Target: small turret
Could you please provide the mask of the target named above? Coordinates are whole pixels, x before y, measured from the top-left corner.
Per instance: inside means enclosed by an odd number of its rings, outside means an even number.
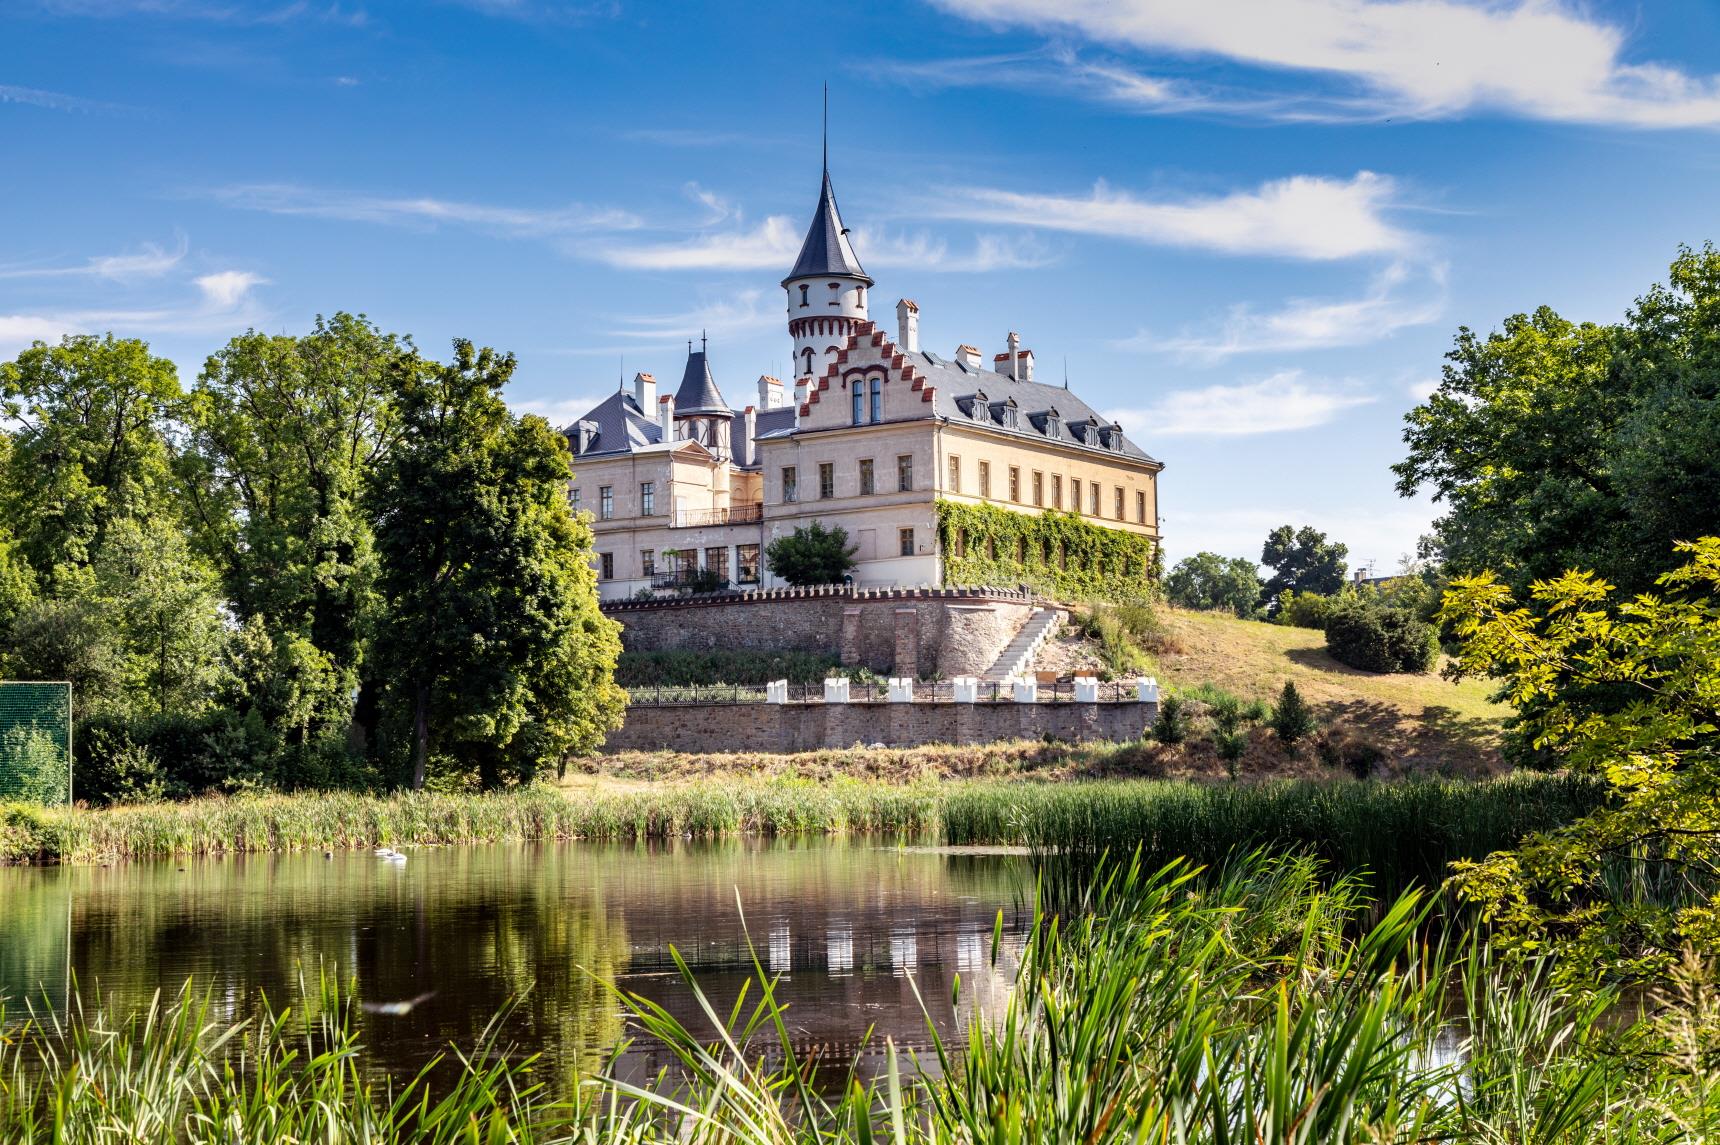
[[[820,376],[858,322],[868,319],[866,291],[874,283],[860,265],[841,220],[827,167],[815,212],[796,262],[782,282],[786,295],[789,332],[794,344],[794,373],[798,390],[808,377]]]

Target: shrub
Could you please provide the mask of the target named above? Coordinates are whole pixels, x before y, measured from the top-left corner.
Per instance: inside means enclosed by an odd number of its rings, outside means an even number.
[[[1390,608],[1375,602],[1357,599],[1334,610],[1326,625],[1326,648],[1335,659],[1351,667],[1374,672],[1428,672],[1437,659],[1439,649],[1436,631],[1407,610]]]
[[[1292,752],[1299,741],[1314,733],[1318,726],[1313,711],[1303,699],[1292,681],[1286,681],[1278,700],[1271,712],[1268,723],[1280,741]]]
[[[1273,619],[1275,623],[1288,626],[1325,630],[1329,617],[1341,599],[1307,591],[1293,593],[1287,589],[1279,594]]]
[[[1321,761],[1328,766],[1348,770],[1357,780],[1365,780],[1371,777],[1379,763],[1385,759],[1385,753],[1373,743],[1335,731],[1321,734],[1316,741],[1316,752]]]
[[[840,583],[855,566],[856,546],[849,546],[847,531],[839,526],[827,527],[815,520],[805,527],[797,527],[791,534],[772,540],[766,550],[766,563],[771,572],[795,586]]]
[[[1249,739],[1245,730],[1221,730],[1215,734],[1214,743],[1217,754],[1225,762],[1228,776],[1233,781],[1238,778],[1238,764],[1246,749]]]
[[[1151,736],[1159,742],[1168,745],[1180,744],[1186,740],[1189,730],[1189,713],[1183,700],[1174,695],[1166,695],[1161,700],[1158,715],[1151,729]]]

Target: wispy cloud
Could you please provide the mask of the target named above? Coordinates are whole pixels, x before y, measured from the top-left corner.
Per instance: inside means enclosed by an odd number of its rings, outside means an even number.
[[[704,231],[681,238],[625,244],[613,242],[590,249],[592,256],[612,266],[637,270],[784,270],[792,264],[801,246],[803,224],[785,215],[771,215],[755,226]],[[852,237],[864,265],[879,268],[908,267],[927,272],[981,272],[1042,266],[1052,259],[1044,244],[1028,237],[977,234],[970,247],[964,249],[925,232],[898,233],[856,227]]]
[[[761,290],[748,289],[727,297],[716,298],[685,312],[661,315],[638,315],[619,318],[613,332],[615,336],[670,342],[699,336],[700,331],[709,333],[720,342],[780,326],[784,320],[774,292],[768,305]]]
[[[1355,118],[1365,104],[1376,115],[1449,117],[1487,108],[1536,119],[1654,128],[1720,125],[1720,75],[1694,74],[1674,65],[1625,60],[1626,31],[1567,0],[1273,0],[1067,0],[1052,6],[1033,0],[934,0],[946,10],[998,27],[1021,27],[1169,57],[1211,56],[1259,69],[1280,94],[1277,102],[1299,118],[1321,118],[1318,99],[1330,99],[1329,119]],[[1200,91],[1117,68],[1107,93],[1149,105],[1182,99],[1223,109],[1234,97]],[[1276,73],[1298,71],[1315,82],[1348,85],[1310,98],[1283,86]]]
[[[1215,504],[1167,503],[1164,528],[1168,558],[1174,561],[1202,550],[1258,561],[1267,533],[1282,524],[1309,525],[1349,547],[1352,568],[1372,562],[1380,572],[1396,569],[1400,555],[1414,552],[1418,537],[1430,531],[1436,509],[1422,498],[1378,510],[1313,505],[1287,500],[1238,508]]]
[[[139,109],[127,105],[96,100],[63,93],[5,84],[0,84],[0,103],[24,105],[58,111],[85,114],[116,115],[136,114]]]
[[[370,21],[365,9],[356,5],[308,0],[293,0],[287,3],[225,3],[218,0],[32,0],[23,0],[37,10],[50,15],[104,19],[134,16],[235,25],[262,25],[313,22],[331,23],[362,27]]]
[[[516,236],[533,237],[579,234],[628,229],[640,225],[638,217],[624,210],[578,204],[541,208],[490,205],[424,196],[387,196],[309,187],[296,184],[241,184],[215,188],[205,196],[228,207],[280,215],[307,217],[398,226],[432,228],[443,225],[464,226]]]
[[[564,427],[588,413],[608,395],[587,393],[572,397],[517,399],[508,397],[508,405],[516,414],[533,414],[543,417],[554,427]]]
[[[92,257],[81,263],[68,265],[48,263],[0,265],[0,279],[28,279],[89,278],[120,282],[160,277],[180,266],[188,251],[188,240],[181,233],[173,250],[151,243],[143,244],[136,252]]]
[[[531,23],[560,24],[578,24],[617,17],[621,11],[619,0],[444,0],[449,3],[489,16]]]
[[[1256,188],[1218,196],[1149,197],[1116,190],[1101,180],[1088,195],[1032,193],[983,188],[948,189],[930,209],[943,217],[1117,238],[1136,242],[1211,250],[1233,254],[1271,255],[1320,260],[1410,252],[1417,244],[1417,236],[1391,223],[1387,213],[1400,204],[1398,187],[1391,178],[1363,170],[1348,180],[1302,175],[1271,181]]]
[[[1261,312],[1245,304],[1234,306],[1216,331],[1160,337],[1144,331],[1117,343],[1120,348],[1171,353],[1187,359],[1214,361],[1245,353],[1300,351],[1367,344],[1389,338],[1399,330],[1438,320],[1446,306],[1446,269],[1443,264],[1417,265],[1398,260],[1375,275],[1363,296],[1347,299],[1293,298],[1275,311]]]
[[[1284,370],[1252,383],[1224,384],[1173,392],[1147,406],[1109,410],[1106,414],[1141,441],[1168,436],[1247,436],[1312,429],[1329,423],[1348,409],[1371,403],[1375,399],[1350,387],[1306,379],[1300,370]]]

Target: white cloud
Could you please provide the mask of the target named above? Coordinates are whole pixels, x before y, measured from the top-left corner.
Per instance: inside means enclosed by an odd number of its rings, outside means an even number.
[[[636,216],[626,211],[575,204],[550,208],[526,208],[481,204],[428,197],[390,197],[307,187],[294,184],[244,184],[216,188],[207,195],[215,201],[230,207],[275,214],[405,226],[461,225],[518,236],[550,236],[627,229],[640,225]]]
[[[149,242],[135,252],[93,257],[80,264],[70,265],[15,265],[0,266],[0,279],[97,278],[117,282],[160,277],[172,271],[182,262],[188,252],[188,240],[180,234],[176,247],[170,250]]]
[[[544,417],[553,427],[562,428],[586,414],[607,397],[606,394],[588,394],[567,398],[536,398],[520,400],[509,398],[508,405],[517,414],[533,414]]]
[[[1276,311],[1261,313],[1246,304],[1233,307],[1217,332],[1158,338],[1144,331],[1117,344],[1122,348],[1160,351],[1195,360],[1216,361],[1242,353],[1285,352],[1367,344],[1387,338],[1402,328],[1434,322],[1443,314],[1446,302],[1444,265],[1416,266],[1397,261],[1375,275],[1362,297],[1347,299],[1292,298]]]
[[[779,326],[785,321],[774,291],[768,306],[760,289],[743,290],[732,297],[713,300],[686,312],[664,315],[642,315],[622,317],[613,333],[619,337],[673,341],[689,339],[705,332],[722,342]]]
[[[589,249],[588,254],[610,265],[633,270],[756,270],[785,271],[793,264],[802,243],[804,223],[785,215],[771,215],[755,226],[705,232],[681,239],[630,244],[611,243]],[[973,272],[1036,267],[1051,261],[1042,244],[1025,237],[977,234],[970,249],[952,249],[948,241],[922,232],[902,234],[856,227],[850,237],[863,265],[879,268],[910,267],[922,271]],[[695,197],[713,211],[739,219],[741,213],[726,201],[700,191]]]
[[[1418,405],[1425,403],[1438,389],[1441,383],[1439,378],[1421,378],[1408,383],[1404,387],[1406,394]]]
[[[206,274],[190,281],[196,292],[194,298],[177,298],[152,307],[71,308],[40,313],[0,314],[0,356],[11,357],[34,340],[52,342],[67,334],[111,332],[148,338],[166,334],[236,334],[246,327],[259,325],[267,315],[254,296],[254,288],[268,281],[251,272],[225,271]]]
[[[1063,0],[1054,6],[1035,0],[934,0],[947,10],[987,23],[1078,35],[1114,46],[1184,56],[1216,56],[1263,69],[1299,71],[1358,87],[1380,113],[1443,118],[1478,109],[1497,109],[1533,118],[1653,128],[1720,125],[1720,75],[1694,75],[1668,64],[1625,62],[1625,31],[1564,0]],[[1150,100],[1172,98],[1175,90],[1159,90],[1149,78],[1139,94]],[[1337,100],[1354,99],[1351,91],[1339,91]]]
[[[202,291],[207,309],[214,311],[232,311],[241,305],[254,287],[268,281],[253,273],[238,271],[225,271],[197,277],[193,282]]]
[[[952,189],[931,209],[946,217],[1119,238],[1137,242],[1215,250],[1223,253],[1276,255],[1320,260],[1409,251],[1416,245],[1416,237],[1390,223],[1385,213],[1397,204],[1397,187],[1391,178],[1364,171],[1347,180],[1302,175],[1268,182],[1255,189],[1221,196],[1149,199],[1113,189],[1101,181],[1088,196],[1022,193],[995,189]]]
[[[1348,409],[1371,403],[1375,399],[1349,388],[1307,381],[1300,370],[1285,370],[1255,382],[1229,385],[1223,384],[1173,392],[1149,406],[1109,410],[1106,416],[1123,425],[1128,433],[1140,441],[1171,436],[1246,436],[1310,429],[1326,424]]]
[[[609,245],[595,248],[591,253],[601,261],[620,268],[640,270],[722,270],[787,269],[796,257],[802,237],[788,216],[774,215],[766,218],[755,227],[703,233],[683,239],[627,245]]]
[[[862,227],[853,229],[852,240],[865,265],[882,269],[903,268],[924,272],[980,273],[1009,269],[1029,269],[1048,265],[1055,258],[1044,244],[1031,236],[1014,236],[982,233],[974,236],[971,249],[952,250],[948,241],[921,231],[910,234],[892,234]]]
[[[67,94],[0,83],[0,103],[7,103],[32,106],[53,110],[89,114],[133,114],[137,109],[124,105],[95,100]]]

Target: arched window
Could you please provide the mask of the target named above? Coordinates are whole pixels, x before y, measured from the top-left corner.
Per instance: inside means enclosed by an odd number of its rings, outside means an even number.
[[[856,288],[856,306],[860,308],[865,308],[865,288],[863,285]]]
[[[870,396],[869,417],[871,422],[878,422],[882,420],[881,398],[881,391],[882,379],[874,377],[870,382]]]
[[[809,376],[813,371],[813,351],[809,346],[802,351],[803,359],[803,366],[802,373]]]
[[[858,425],[864,421],[864,385],[861,379],[855,379],[852,384],[851,393],[852,417],[852,423]]]
[[[800,294],[800,304],[803,308],[809,305],[808,292],[809,294],[809,284],[802,284],[799,286]]]

